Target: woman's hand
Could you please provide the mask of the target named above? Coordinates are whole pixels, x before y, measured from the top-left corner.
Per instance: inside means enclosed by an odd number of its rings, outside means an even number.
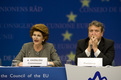
[[[53,62],[48,62],[48,65],[56,66],[55,65]]]
[[[18,66],[23,66],[23,62],[20,62]]]

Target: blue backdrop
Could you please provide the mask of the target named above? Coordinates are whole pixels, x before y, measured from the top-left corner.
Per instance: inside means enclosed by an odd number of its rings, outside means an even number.
[[[121,0],[0,0],[0,57],[2,61],[2,65],[7,66],[11,65],[11,62],[19,52],[22,47],[23,44],[32,41],[29,34],[30,28],[35,24],[42,23],[48,26],[50,35],[49,38],[48,42],[50,42],[54,44],[58,54],[63,64],[64,65],[68,59],[72,60],[73,62],[76,50],[77,40],[85,38],[88,36],[88,25],[91,21],[95,20],[99,21],[103,23],[105,28],[104,37],[110,39],[114,40],[115,44],[115,64],[117,65],[121,65],[121,36],[120,38],[121,32]]]

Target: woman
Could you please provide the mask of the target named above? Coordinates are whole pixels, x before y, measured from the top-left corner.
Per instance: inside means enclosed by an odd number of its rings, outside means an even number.
[[[33,26],[32,27],[30,31],[30,35],[33,40],[33,42],[25,43],[22,48],[18,55],[16,56],[15,60],[17,60],[18,67],[19,66],[23,66],[23,57],[47,57],[48,59],[48,64],[54,66],[60,66],[62,65],[59,57],[57,53],[56,52],[55,48],[54,48],[53,44],[45,42],[48,40],[49,36],[49,31],[47,27],[43,24],[37,24]]]

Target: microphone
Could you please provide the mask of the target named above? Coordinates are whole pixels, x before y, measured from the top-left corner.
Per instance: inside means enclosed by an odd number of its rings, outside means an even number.
[[[90,51],[92,48],[92,44],[90,44]]]
[[[90,47],[91,57],[94,57],[94,52],[92,48],[92,44],[90,44]]]

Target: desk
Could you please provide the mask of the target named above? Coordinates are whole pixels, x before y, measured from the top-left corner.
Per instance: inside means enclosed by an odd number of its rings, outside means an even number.
[[[83,67],[72,65],[65,64],[66,69],[67,77],[68,80],[121,80],[121,66],[114,66],[116,67],[111,66],[97,67]]]
[[[67,80],[66,75],[65,67],[0,67],[0,80]]]

